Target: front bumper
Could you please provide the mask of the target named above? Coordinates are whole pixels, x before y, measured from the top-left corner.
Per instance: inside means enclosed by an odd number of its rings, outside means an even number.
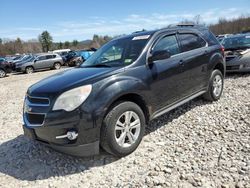
[[[232,72],[242,72],[242,73],[246,72],[250,72],[250,66],[240,65],[227,65],[226,68],[226,72],[229,72],[227,73]]]
[[[22,67],[20,67],[18,66],[12,69],[17,72],[24,72],[25,71],[25,67],[20,66]]]
[[[49,98],[39,97],[34,97],[26,96],[24,107],[24,112],[23,116],[24,120],[24,124],[23,127],[25,135],[46,145],[57,150],[71,155],[80,156],[88,156],[95,155],[99,153],[99,148],[100,128],[99,123],[96,122],[96,118],[89,113],[83,111],[79,109],[77,109],[71,112],[62,111],[51,111],[51,106]],[[70,131],[74,131],[78,133],[78,137],[74,140],[70,140],[67,138],[58,138],[58,136],[66,135]]]
[[[39,141],[41,143],[56,150],[57,151],[67,154],[75,156],[83,157],[84,156],[90,156],[99,154],[99,141],[97,141],[85,144],[79,145],[72,145],[66,144],[68,145],[58,145],[47,142],[43,140],[40,140],[38,136],[37,135],[35,130],[31,128],[28,128],[24,125],[23,124],[24,135],[32,139],[33,140]]]

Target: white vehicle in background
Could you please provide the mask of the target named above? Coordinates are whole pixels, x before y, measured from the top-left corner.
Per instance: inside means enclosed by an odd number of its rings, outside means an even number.
[[[70,49],[62,49],[58,50],[55,50],[52,52],[60,55],[63,56],[67,54],[67,53],[71,51]]]
[[[234,34],[224,34],[220,35],[217,35],[216,37],[221,44],[224,39],[229,37],[233,35]]]

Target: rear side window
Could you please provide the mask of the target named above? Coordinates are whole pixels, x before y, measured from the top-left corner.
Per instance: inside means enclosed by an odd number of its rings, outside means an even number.
[[[203,47],[207,46],[206,45],[206,42],[200,37],[198,35],[192,34],[179,34],[179,38],[182,49],[182,52],[190,51],[196,49]]]
[[[175,35],[169,35],[171,36],[166,36],[159,40],[156,44],[153,49],[153,51],[158,51],[165,50],[169,52],[170,52],[171,56],[175,55],[179,53],[180,53],[180,51],[177,40]]]
[[[204,30],[200,33],[202,33],[203,37],[207,40],[209,45],[217,45],[219,42],[218,41],[212,32],[208,30]]]
[[[48,55],[47,54],[46,59],[51,59],[56,57],[56,55]]]

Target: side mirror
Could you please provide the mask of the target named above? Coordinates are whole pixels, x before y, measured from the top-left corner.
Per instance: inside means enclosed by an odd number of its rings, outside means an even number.
[[[35,64],[37,61],[37,59],[35,59],[34,62]]]
[[[152,56],[149,57],[148,61],[149,63],[153,63],[154,61],[167,59],[171,57],[171,53],[169,51],[165,50],[159,50],[161,51],[157,51],[153,52]]]

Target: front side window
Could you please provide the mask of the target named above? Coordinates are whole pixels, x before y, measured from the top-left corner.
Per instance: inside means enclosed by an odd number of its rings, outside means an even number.
[[[40,56],[39,58],[38,56],[38,61],[46,60],[46,56]]]
[[[206,45],[206,42],[200,37],[198,35],[192,34],[179,34],[179,38],[182,50],[182,52],[190,51],[196,49],[203,47],[207,46]]]
[[[153,51],[161,51],[165,50],[169,52],[171,55],[172,56],[177,54],[180,53],[179,46],[175,35],[169,35],[171,36],[166,36],[158,41],[154,47],[153,46]]]
[[[150,37],[149,35],[144,35],[146,36],[136,37],[131,37],[114,40],[109,42],[98,50],[84,62],[81,67],[105,66],[109,67],[122,66],[126,66],[131,64],[135,61],[136,61],[139,56],[146,45]]]

